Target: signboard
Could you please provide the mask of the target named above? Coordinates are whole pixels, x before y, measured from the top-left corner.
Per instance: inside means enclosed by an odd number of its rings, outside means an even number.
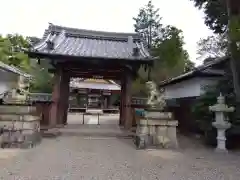
[[[87,89],[79,89],[78,92],[80,94],[87,94]]]
[[[105,90],[101,93],[104,95],[111,95],[111,91],[107,90]]]

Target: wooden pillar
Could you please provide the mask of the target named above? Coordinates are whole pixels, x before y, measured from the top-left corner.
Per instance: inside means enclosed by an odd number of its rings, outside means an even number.
[[[89,106],[88,102],[89,104],[89,89],[87,89],[86,92],[87,92],[86,95],[86,107],[84,108],[88,109],[88,104]]]
[[[120,98],[119,109],[120,113],[119,120],[119,124],[120,126],[124,123],[121,122],[123,122],[122,111],[122,94],[121,92]]]
[[[123,115],[124,119],[124,126],[127,130],[128,129],[132,127],[132,116],[131,101],[132,97],[131,94],[132,80],[132,76],[131,72],[127,71],[123,74],[125,75],[124,78],[124,84],[123,82],[124,88],[124,103],[123,101],[124,105],[124,111]]]
[[[110,106],[111,98],[111,95],[107,96],[107,110]]]
[[[124,125],[124,119],[125,121],[124,112],[124,106],[125,102],[124,104],[125,90],[125,86],[124,82],[125,84],[125,80],[126,79],[122,78],[121,83],[121,88],[120,103],[120,120],[119,125]]]
[[[58,67],[54,75],[53,87],[52,98],[52,102],[50,112],[50,120],[49,124],[50,128],[56,127],[56,124],[57,126],[59,119],[58,121],[59,113],[59,104],[61,96],[60,94],[61,84],[62,69]]]
[[[60,83],[59,96],[60,98],[58,100],[58,109],[57,120],[57,124],[61,126],[62,125],[66,123],[67,115],[68,106],[69,92],[69,84],[70,78],[66,72],[61,71],[60,74]]]
[[[68,73],[64,74],[63,79],[63,87],[62,100],[63,106],[62,104],[63,108],[62,107],[63,111],[63,118],[62,120],[63,124],[67,124],[68,106],[69,108],[69,93],[70,89],[69,88],[70,78],[68,74],[66,74]]]
[[[120,119],[121,125],[124,125],[125,128],[128,129],[132,127],[132,118],[131,101],[131,93],[132,79],[132,75],[130,71],[126,70],[124,73],[124,76],[121,83],[121,100]]]

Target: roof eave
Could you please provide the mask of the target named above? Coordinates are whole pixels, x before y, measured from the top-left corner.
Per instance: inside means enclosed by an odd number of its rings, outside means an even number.
[[[164,87],[170,85],[177,84],[175,83],[180,83],[185,80],[189,80],[189,79],[198,77],[202,78],[207,77],[221,77],[225,76],[223,74],[211,73],[205,73],[197,71],[196,71],[191,74],[187,76],[184,76],[181,78],[176,79],[165,82],[160,83],[159,86],[160,87]]]
[[[230,58],[227,56],[223,56],[225,57],[218,58],[214,61],[208,63],[204,65],[197,67],[193,70],[187,73],[183,74],[171,79],[160,82],[159,86],[162,87],[172,84],[178,83],[184,80],[195,77],[219,77],[223,76],[223,74],[213,73],[209,73],[201,72],[211,67],[212,66],[227,60]]]
[[[100,57],[93,57],[79,56],[75,56],[59,54],[53,54],[40,52],[28,50],[24,52],[30,56],[28,57],[35,58],[46,58],[58,61],[62,61],[67,59],[72,61],[81,59],[82,60],[97,60],[95,59],[103,60],[107,60],[105,61],[112,60],[126,61],[131,62],[141,62],[141,64],[152,64],[154,60],[155,59],[151,57],[141,58],[122,58],[118,58]]]
[[[18,68],[14,66],[11,66],[2,62],[1,63],[0,68],[4,70],[5,71],[12,73],[18,76],[22,76],[29,79],[32,77],[31,75],[24,72]]]

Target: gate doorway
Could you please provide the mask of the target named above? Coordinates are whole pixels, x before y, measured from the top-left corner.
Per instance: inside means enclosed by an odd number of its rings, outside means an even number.
[[[121,85],[120,112],[120,117],[119,124],[128,129],[132,127],[131,90],[132,83],[141,65],[151,66],[153,61],[138,35],[134,33],[118,33],[94,31],[85,30],[59,26],[51,24],[49,26],[45,31],[43,38],[40,42],[27,52],[30,57],[39,59],[39,62],[44,61],[48,61],[52,67],[48,70],[54,74],[52,101],[50,112],[49,128],[54,127],[58,125],[65,124],[67,120],[69,103],[68,103],[70,87],[69,89],[70,78],[94,78],[118,81]]]

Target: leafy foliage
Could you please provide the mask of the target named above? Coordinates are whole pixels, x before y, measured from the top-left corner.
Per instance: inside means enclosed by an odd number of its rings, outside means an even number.
[[[234,88],[234,89],[239,108],[236,110],[239,111],[239,119],[240,117],[240,78],[239,80],[240,74],[240,61],[239,63],[240,55],[240,50],[239,46],[240,38],[240,13],[239,9],[240,5],[240,0],[214,0],[216,1],[208,0],[190,0],[194,2],[196,7],[203,9],[205,13],[205,24],[209,27],[216,33],[223,37],[225,36],[225,33],[227,33],[229,41],[226,40],[228,43],[228,47],[226,52],[231,56],[231,66]],[[225,39],[221,43],[225,44]],[[226,46],[224,44],[224,49]],[[229,31],[225,30],[229,29]]]
[[[221,34],[225,32],[226,32],[228,23],[228,15],[227,11],[226,0],[189,0],[194,2],[195,6],[199,8],[199,9],[203,9],[203,10],[205,14],[205,24],[216,33]]]
[[[200,40],[198,43],[198,53],[200,57],[213,57],[213,58],[225,56],[227,52],[227,47],[228,43],[227,38],[225,33],[223,34],[211,36],[207,36],[209,37],[201,39]]]
[[[212,86],[206,86],[205,89],[205,93],[198,98],[195,105],[193,107],[193,112],[195,116],[195,122],[200,131],[204,132],[205,136],[205,142],[211,145],[216,145],[216,129],[212,126],[212,122],[213,122],[215,118],[213,113],[208,110],[209,106],[213,105],[217,102],[217,98],[221,92],[225,96],[226,100],[226,103],[230,106],[236,106],[236,100],[234,92],[233,83],[229,62],[226,62],[225,67],[224,69],[226,73],[223,79],[220,80],[216,85]],[[236,112],[232,113],[228,113],[229,120],[232,124],[231,128],[227,131],[227,146],[229,147],[233,147],[235,142],[234,141],[234,137],[239,136],[240,132],[240,122],[238,118],[236,118],[237,114]]]
[[[36,60],[34,58],[31,68],[31,73],[34,77],[34,82],[33,80],[30,86],[30,90],[31,92],[40,93],[50,93],[52,92],[53,82],[53,75],[48,72],[48,69],[50,65],[48,63],[44,63],[38,64]]]
[[[22,36],[17,34],[10,34],[5,37],[0,36],[0,61],[1,61],[9,65],[12,65],[17,67],[28,73],[32,74],[34,78],[34,79],[31,83],[30,90],[36,92],[51,92],[52,85],[51,82],[52,78],[51,74],[48,73],[47,68],[48,64],[43,64],[39,65],[37,64],[35,59],[29,59],[28,55],[23,52],[22,50],[30,47],[30,44],[28,40]]]
[[[10,34],[5,37],[0,36],[0,60],[5,63],[9,65],[12,65],[24,70],[27,71],[30,69],[30,62],[28,56],[22,52],[22,49],[27,48],[29,48],[29,44],[26,39],[25,40],[23,36],[17,34],[11,35]]]
[[[227,98],[227,104],[236,106],[236,111],[232,115],[229,120],[231,121],[232,125],[231,129],[227,131],[227,136],[232,134],[239,135],[240,131],[239,125],[240,115],[240,81],[239,77],[240,73],[240,61],[239,63],[240,55],[240,50],[238,46],[238,42],[240,42],[240,7],[240,0],[190,0],[194,2],[196,7],[204,10],[205,14],[205,24],[216,33],[216,36],[210,37],[204,40],[201,40],[199,44],[199,55],[207,54],[211,57],[216,57],[224,55],[230,55],[230,62],[228,63],[228,67],[224,69],[227,75],[224,80],[220,81],[217,86],[213,88],[208,90],[206,94],[200,97],[200,100],[195,108],[195,112],[197,112],[198,117],[202,118],[201,123],[206,122],[208,127],[211,128],[211,119],[209,115],[204,115],[203,113],[209,105],[211,101],[212,104],[215,96],[215,104],[216,98],[219,94],[220,90]],[[213,59],[209,58],[205,61],[210,61]],[[209,131],[213,132],[214,128]],[[215,133],[214,139],[216,139],[216,135]]]
[[[159,14],[159,9],[155,8],[151,1],[149,1],[148,4],[139,10],[139,13],[136,18],[133,18],[135,21],[134,27],[136,32],[142,36],[149,48],[150,52],[152,56],[157,57],[154,63],[154,66],[151,71],[150,76],[154,81],[159,82],[166,79],[171,77],[176,76],[182,73],[190,70],[194,67],[194,63],[189,60],[189,56],[187,51],[183,49],[184,42],[183,39],[182,31],[173,26],[168,25],[164,26],[161,22],[161,18]],[[145,82],[147,81],[148,73],[141,68],[139,72],[139,79],[137,79],[133,85],[133,93],[146,94]]]
[[[136,32],[139,33],[146,42],[149,48],[152,47],[152,44],[156,43],[156,42],[159,38],[160,33],[162,25],[160,22],[161,20],[161,18],[159,14],[159,8],[155,9],[154,4],[153,6],[152,1],[149,1],[147,5],[139,10],[139,15],[138,13],[137,17],[133,18],[135,22],[134,27]]]

